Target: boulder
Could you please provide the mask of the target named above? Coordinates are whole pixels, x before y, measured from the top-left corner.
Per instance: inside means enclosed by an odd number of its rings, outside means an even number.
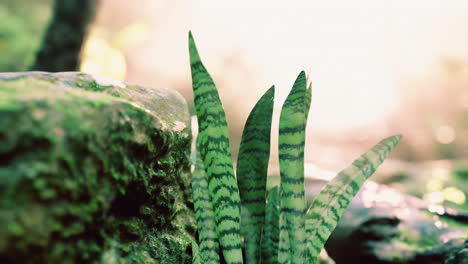
[[[325,246],[328,253],[338,264],[344,263],[379,264],[467,264],[468,259],[464,259],[468,250],[468,224],[465,212],[430,204],[415,197],[397,191],[387,186],[368,181],[363,186],[342,216],[337,227],[332,233]],[[306,178],[306,193],[309,204],[328,181],[320,179]]]
[[[191,138],[189,113],[185,100],[177,93],[171,90],[144,87],[122,83],[75,72],[65,73],[26,72],[22,73],[0,73],[0,263],[191,263],[191,244],[195,231],[195,223],[190,199],[189,160]]]

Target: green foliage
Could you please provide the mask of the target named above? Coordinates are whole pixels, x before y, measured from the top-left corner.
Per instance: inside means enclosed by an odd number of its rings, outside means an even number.
[[[195,46],[192,36],[189,35],[190,59],[194,93],[195,106],[197,114],[199,125],[198,143],[200,152],[207,178],[209,194],[213,207],[217,236],[225,259],[227,263],[242,263],[242,258],[240,232],[240,202],[239,193],[234,173],[232,162],[226,118],[216,87],[211,77],[206,70],[201,61]]]
[[[262,233],[261,246],[261,262],[269,264],[272,263],[277,263],[278,251],[279,225],[279,217],[278,190],[278,186],[274,186],[276,187],[271,188],[268,194],[266,201],[266,211],[265,215],[264,228]]]
[[[238,158],[236,171],[241,201],[241,234],[244,239],[244,246],[246,254],[246,259],[248,263],[256,263],[260,258],[260,244],[265,214],[265,204],[267,175],[270,152],[270,144],[271,126],[274,98],[274,85],[262,96],[254,108],[246,123],[242,136]]]
[[[393,136],[385,139],[360,157],[335,177],[320,193],[308,209],[305,197],[304,184],[304,152],[306,123],[311,102],[311,84],[307,85],[305,73],[301,72],[297,78],[282,108],[279,126],[279,143],[280,185],[273,187],[267,195],[266,184],[270,147],[270,135],[274,96],[274,87],[270,88],[259,100],[248,117],[243,133],[237,165],[237,184],[233,170],[225,114],[214,83],[201,61],[191,34],[189,34],[189,47],[195,103],[199,124],[197,147],[200,153],[193,176],[192,182],[200,248],[195,242],[193,263],[220,263],[221,258],[218,254],[218,241],[226,263],[277,263],[316,263],[319,254],[330,234],[336,226],[342,214],[363,183],[375,170],[400,140],[401,136]],[[246,252],[244,260],[242,249]]]
[[[0,24],[0,71],[19,71],[27,69],[33,58],[33,52],[36,48],[36,46],[32,46],[31,35],[26,33],[27,27],[19,17],[13,16],[8,16],[4,13],[0,13],[0,19],[8,22]]]
[[[196,152],[194,157],[195,161],[195,168],[192,174],[192,195],[194,203],[195,214],[199,236],[199,240],[200,246],[199,250],[201,255],[200,258],[205,260],[205,263],[219,263],[219,257],[218,253],[219,247],[216,232],[216,226],[214,220],[213,209],[209,195],[207,181],[205,177],[205,170],[199,152]]]
[[[283,105],[280,117],[279,132],[279,158],[280,172],[279,201],[280,207],[279,230],[279,242],[278,263],[305,263],[306,257],[305,213],[307,204],[305,195],[304,184],[304,155],[306,115],[306,80],[305,73],[301,72],[295,82],[291,91]]]
[[[307,213],[306,227],[309,256],[315,257],[318,256],[327,239],[338,223],[341,216],[366,179],[372,175],[376,169],[383,161],[400,140],[402,136],[398,135],[386,138],[380,142],[370,150],[362,155],[330,181],[319,194],[312,203]]]
[[[51,4],[51,0],[29,1],[3,0],[0,4],[0,31],[0,72],[13,72],[26,70],[34,60],[35,54],[40,45],[43,32],[49,19]]]

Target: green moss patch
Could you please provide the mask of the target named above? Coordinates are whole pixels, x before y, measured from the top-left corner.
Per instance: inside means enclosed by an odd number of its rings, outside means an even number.
[[[146,88],[128,85],[100,84],[100,80],[82,73],[64,73],[54,74],[33,72],[0,74],[0,172],[0,222],[2,226],[0,230],[0,262],[15,263],[189,263],[191,241],[195,226],[189,200],[190,191],[186,179],[189,168],[190,135],[188,109],[180,95],[168,90]]]

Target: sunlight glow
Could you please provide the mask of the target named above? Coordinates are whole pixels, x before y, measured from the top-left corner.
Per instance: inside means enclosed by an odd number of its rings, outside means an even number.
[[[461,21],[468,6],[467,2],[450,2],[434,1],[429,3],[423,0],[407,1],[386,1],[362,0],[355,2],[313,1],[248,1],[244,0],[228,3],[212,0],[205,1],[191,1],[190,11],[192,16],[188,24],[192,30],[203,37],[199,42],[214,55],[205,57],[216,66],[216,55],[237,53],[242,55],[258,76],[263,78],[266,87],[274,83],[278,89],[278,99],[285,98],[291,82],[299,70],[303,69],[310,73],[314,91],[311,120],[315,127],[326,129],[337,129],[361,127],[382,119],[397,109],[399,95],[397,89],[405,78],[418,78],[430,74],[442,54],[448,55],[465,50],[464,45],[454,45],[454,43],[464,43],[452,24]],[[448,135],[442,140],[449,141],[452,136]]]
[[[437,221],[433,224],[438,228],[444,228],[448,227],[448,224],[444,222],[440,221]]]
[[[442,190],[436,191],[435,191],[428,193],[423,196],[423,199],[433,204],[440,204],[445,201],[449,201],[458,204],[464,204],[466,201],[466,196],[463,191],[455,187],[447,187]]]
[[[428,208],[429,211],[433,213],[439,214],[441,215],[445,213],[445,211],[443,207],[439,205],[429,205]],[[438,219],[438,216],[434,216],[435,219]]]
[[[143,22],[135,22],[126,26],[121,30],[120,30],[115,38],[115,43],[120,49],[124,49],[133,47],[147,40],[150,33],[150,26]]]
[[[369,208],[374,206],[377,204],[381,205],[382,204],[386,204],[393,207],[400,207],[403,202],[403,196],[393,189],[384,186],[380,186],[376,183],[372,182],[368,182],[363,186],[362,195],[362,200],[364,207]],[[401,213],[406,214],[407,212],[402,211]]]
[[[451,202],[458,204],[464,204],[466,200],[466,197],[463,191],[459,190],[458,188],[452,187],[447,187],[442,191],[444,196],[444,199]]]
[[[447,167],[443,166],[440,166],[433,168],[431,175],[433,178],[441,180],[446,180],[450,178],[450,171]]]
[[[426,187],[429,192],[433,192],[440,191],[443,187],[443,181],[439,179],[435,178],[433,178],[427,181]]]
[[[435,191],[424,195],[423,199],[426,200],[431,203],[436,204],[442,203],[444,200],[444,195],[443,193],[439,191]]]
[[[443,144],[447,144],[452,143],[455,139],[456,136],[454,128],[449,126],[441,126],[437,129],[436,133],[436,137],[437,141]]]
[[[121,81],[125,80],[126,70],[126,59],[120,50],[111,46],[104,38],[97,36],[97,34],[91,34],[88,38],[83,47],[82,63],[81,64],[80,71],[92,74],[103,76]]]
[[[337,174],[337,173],[319,167],[315,164],[306,162],[304,165],[305,175],[305,177],[316,178],[326,180],[328,181],[333,179]]]

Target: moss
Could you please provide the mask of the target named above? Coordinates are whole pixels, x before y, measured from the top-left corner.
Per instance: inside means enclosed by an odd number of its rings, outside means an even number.
[[[423,228],[424,223],[421,220],[419,228],[414,227],[416,226],[402,225],[398,228],[398,232],[392,237],[390,239],[388,244],[382,244],[382,251],[377,254],[377,256],[388,256],[388,260],[398,263],[406,263],[410,256],[421,254],[426,251],[428,252],[442,245],[448,241],[455,239],[463,239],[467,234],[461,229],[457,230],[457,225],[447,225],[452,229],[444,228],[440,228],[440,231],[433,230],[433,227],[429,228]],[[435,216],[427,212],[427,217],[433,218]]]
[[[190,188],[185,180],[189,167],[190,138],[187,107],[181,97],[171,91],[130,86],[101,85],[91,76],[78,73],[47,74],[35,73],[0,74],[0,144],[0,224],[6,228],[0,229],[0,262],[15,263],[189,263],[191,241],[195,226],[189,200]],[[182,129],[174,129],[176,120],[186,126]]]
[[[428,249],[440,244],[440,239],[439,234],[432,233],[423,234],[416,232],[412,227],[405,226],[400,229],[400,237],[397,239],[403,242],[408,250],[413,251]]]

